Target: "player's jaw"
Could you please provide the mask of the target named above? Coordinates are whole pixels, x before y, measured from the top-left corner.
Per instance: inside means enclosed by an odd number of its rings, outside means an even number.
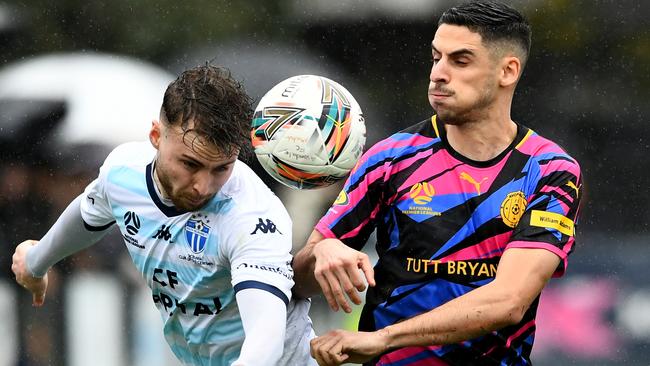
[[[214,197],[214,193],[211,197],[195,197],[184,195],[180,196],[176,198],[172,198],[172,203],[173,201],[175,207],[183,211],[195,211],[206,205],[209,200]]]
[[[454,91],[438,83],[430,82],[429,85],[428,94],[429,102],[435,110],[437,106],[442,106],[449,102],[455,95]]]

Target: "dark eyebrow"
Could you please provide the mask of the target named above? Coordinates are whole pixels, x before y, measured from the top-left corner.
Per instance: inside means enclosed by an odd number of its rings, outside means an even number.
[[[215,167],[215,168],[219,168],[224,167],[228,165],[236,163],[237,159],[238,158],[235,158],[228,161],[223,162],[223,164],[220,164]]]
[[[182,158],[186,160],[190,161],[200,167],[205,167],[205,164],[198,160],[188,155],[184,154],[182,154]],[[220,164],[213,167],[211,168],[216,169],[227,166],[228,165],[233,164],[237,161],[237,157],[232,159],[224,162]]]
[[[462,49],[457,50],[450,53],[449,56],[452,57],[469,56],[473,56],[476,54],[470,49],[466,48],[462,48]],[[432,48],[434,52],[438,53],[442,53],[441,52],[437,50],[433,45],[432,43]]]
[[[203,166],[205,165],[201,162],[188,155],[184,154],[182,154],[182,158],[191,162],[199,166]]]

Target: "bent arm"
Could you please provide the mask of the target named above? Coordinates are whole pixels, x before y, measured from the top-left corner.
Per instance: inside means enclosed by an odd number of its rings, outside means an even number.
[[[90,246],[98,241],[107,234],[107,229],[112,223],[103,227],[96,228],[86,225],[81,215],[80,204],[82,199],[84,199],[84,195],[80,195],[70,203],[43,238],[27,252],[26,263],[27,270],[35,277],[43,277],[51,266],[66,257]]]
[[[420,346],[450,344],[474,338],[505,327],[519,323],[532,303],[538,296],[560,263],[560,258],[546,249],[514,249],[507,249],[500,260],[495,280],[428,312],[407,320],[387,327],[379,331],[385,339],[386,350],[410,346]]]
[[[283,353],[286,330],[286,305],[280,297],[267,291],[254,288],[247,288],[237,292],[236,297],[245,334],[245,338],[239,358],[234,362],[232,366],[265,365],[277,365]]]
[[[306,246],[297,254],[293,264],[296,285],[293,290],[297,297],[306,297],[316,294],[320,288],[332,310],[337,311],[341,308],[348,313],[353,310],[347,300],[345,295],[355,304],[362,304],[360,293],[366,289],[366,281],[369,286],[375,286],[374,271],[370,262],[368,255],[349,247],[340,240],[333,238],[326,238],[319,232],[315,230],[310,237]]]

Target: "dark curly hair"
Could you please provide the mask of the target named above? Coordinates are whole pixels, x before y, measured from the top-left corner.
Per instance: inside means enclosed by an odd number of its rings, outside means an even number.
[[[505,4],[493,1],[475,1],[473,2],[465,3],[449,9],[443,13],[439,20],[438,25],[446,24],[464,26],[470,30],[479,34],[485,43],[504,42],[508,42],[520,49],[522,59],[522,65],[526,63],[530,51],[531,39],[531,27],[527,19],[519,12],[515,9]]]
[[[250,124],[252,116],[252,100],[245,91],[243,85],[234,79],[227,68],[206,64],[185,71],[167,87],[162,104],[161,119],[168,125],[181,127],[185,137],[190,132],[194,132],[196,136],[217,147],[221,153],[230,156],[239,151],[241,157],[247,157],[250,153]],[[185,142],[191,146],[195,141]]]

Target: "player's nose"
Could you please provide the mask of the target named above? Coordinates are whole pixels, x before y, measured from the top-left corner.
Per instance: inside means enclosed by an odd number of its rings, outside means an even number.
[[[444,61],[442,60],[435,62],[432,66],[430,73],[430,81],[434,83],[449,83],[449,76],[447,68]]]
[[[207,197],[213,194],[214,187],[216,186],[211,176],[207,175],[200,174],[195,177],[193,185],[193,189],[199,197]]]

